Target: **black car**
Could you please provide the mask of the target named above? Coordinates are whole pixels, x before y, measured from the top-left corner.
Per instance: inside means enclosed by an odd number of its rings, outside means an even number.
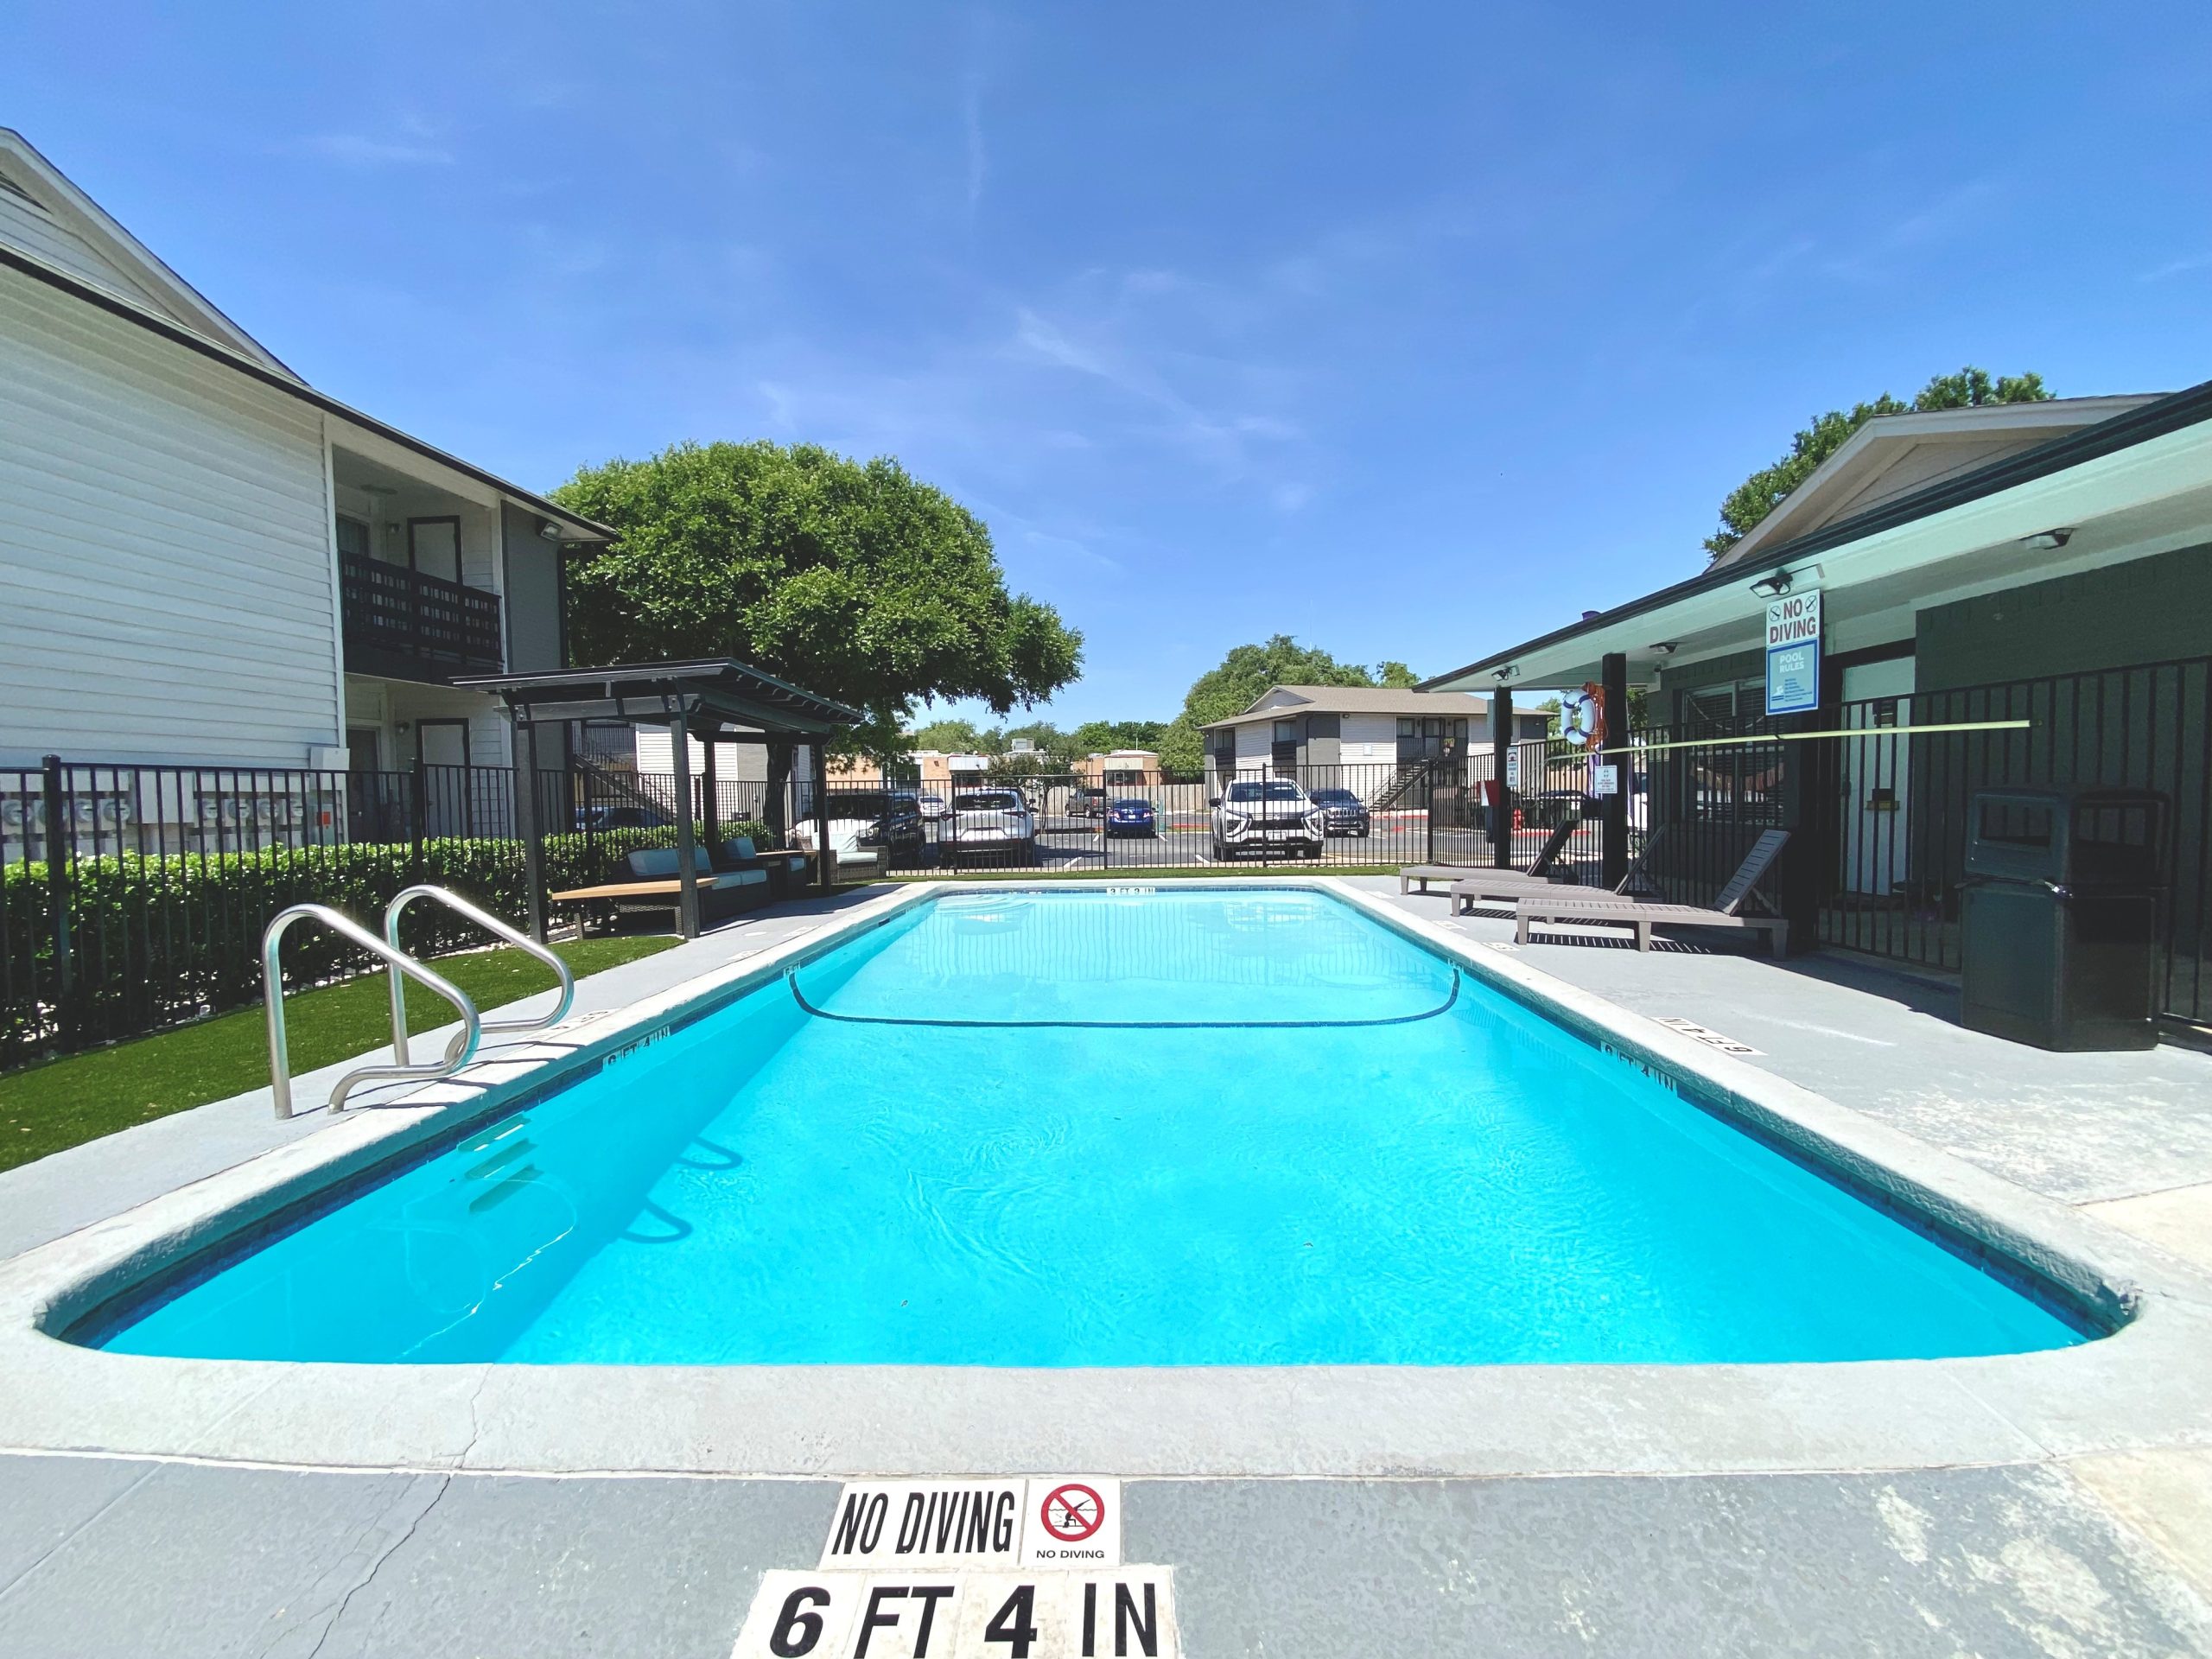
[[[580,832],[601,832],[620,830],[668,828],[672,821],[669,815],[655,808],[626,804],[601,805],[579,809],[575,817],[575,829]]]
[[[1332,837],[1367,837],[1370,835],[1371,823],[1369,809],[1351,790],[1343,788],[1322,788],[1311,791],[1311,799],[1323,812],[1326,835]]]
[[[927,834],[917,797],[910,791],[831,791],[827,798],[828,816],[832,822],[860,821],[868,825],[857,837],[860,847],[912,850],[925,843]]]

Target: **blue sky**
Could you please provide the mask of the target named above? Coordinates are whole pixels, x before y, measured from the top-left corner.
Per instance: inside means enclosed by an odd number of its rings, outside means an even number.
[[[810,439],[855,454],[891,454],[986,518],[1014,584],[1053,602],[1089,636],[1087,672],[1051,717],[1165,716],[1228,646],[1274,632],[1433,673],[1695,570],[1718,499],[1812,413],[1959,365],[2041,372],[2062,396],[2173,388],[2212,377],[2212,10],[2197,3],[1789,6],[934,3],[99,7],[17,2],[0,69],[0,123],[16,126],[187,276],[320,387],[533,487],[685,437]]]

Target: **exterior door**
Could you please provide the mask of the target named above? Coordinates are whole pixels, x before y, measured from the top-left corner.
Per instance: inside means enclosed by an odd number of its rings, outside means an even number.
[[[472,798],[468,725],[461,719],[425,719],[417,721],[417,740],[423,768],[424,813],[426,831],[432,836],[464,836],[474,833],[474,804]]]
[[[410,518],[406,523],[410,567],[416,571],[455,583],[461,582],[460,521],[458,517]]]
[[[1908,882],[1910,738],[1888,734],[1890,728],[1909,724],[1916,662],[1910,657],[1844,668],[1842,678],[1845,728],[1870,734],[1844,738],[1843,890],[1883,897],[1899,892]]]

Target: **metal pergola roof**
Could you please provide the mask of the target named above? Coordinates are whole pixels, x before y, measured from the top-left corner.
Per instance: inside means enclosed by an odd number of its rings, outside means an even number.
[[[684,733],[706,739],[705,774],[711,786],[715,738],[774,744],[804,739],[819,751],[826,737],[865,720],[863,713],[729,658],[634,664],[456,679],[454,685],[497,696],[503,701],[518,741],[518,762],[526,779],[516,792],[518,826],[523,839],[531,934],[544,939],[544,832],[536,799],[536,728],[572,721],[613,721],[664,725],[671,731],[680,932],[688,939],[700,933],[699,860],[694,830],[691,777]],[[831,887],[833,856],[828,843],[825,790],[816,790],[817,878],[824,893]],[[709,833],[715,833],[712,786],[704,806]]]
[[[586,721],[663,724],[682,718],[695,733],[733,725],[756,730],[765,737],[820,738],[865,721],[862,711],[798,687],[734,658],[709,658],[677,662],[640,663],[454,679],[454,686],[497,694],[517,718],[531,724]]]

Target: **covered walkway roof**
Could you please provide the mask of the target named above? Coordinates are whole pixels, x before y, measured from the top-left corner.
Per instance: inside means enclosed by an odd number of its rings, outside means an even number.
[[[1925,488],[1617,606],[1422,683],[1421,691],[1564,687],[1597,679],[1605,654],[1625,655],[1630,683],[1648,683],[1660,665],[1763,645],[1765,601],[1770,584],[1820,588],[1832,651],[1847,651],[1911,636],[1915,608],[2193,543],[2212,511],[2212,381]]]

